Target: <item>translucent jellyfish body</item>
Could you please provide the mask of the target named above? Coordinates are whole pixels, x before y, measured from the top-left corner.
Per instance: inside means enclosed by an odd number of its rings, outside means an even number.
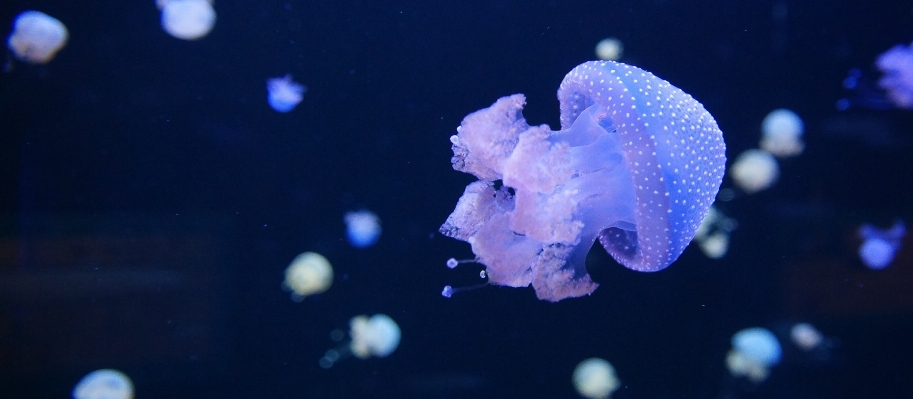
[[[111,369],[101,369],[92,372],[83,377],[75,386],[72,393],[73,399],[132,399],[134,396],[134,387],[129,377],[119,371]]]
[[[608,61],[582,63],[566,76],[557,93],[561,104],[561,131],[550,131],[547,125],[529,126],[521,113],[526,98],[520,94],[499,99],[492,106],[468,115],[451,139],[454,169],[475,175],[480,180],[467,186],[455,209],[440,229],[442,234],[470,243],[477,261],[485,265],[490,283],[515,287],[534,286],[538,298],[553,301],[590,294],[597,286],[586,273],[585,256],[597,239],[620,264],[637,271],[659,271],[677,259],[689,242],[712,204],[724,173],[725,149],[722,134],[712,116],[689,95],[645,70],[620,63]]]
[[[394,320],[385,314],[377,314],[370,317],[363,315],[353,317],[350,321],[349,341],[340,348],[328,350],[319,362],[322,368],[330,368],[337,361],[353,355],[361,359],[366,359],[372,357],[387,357],[398,347],[401,337],[400,328]]]
[[[778,157],[788,157],[800,154],[804,149],[804,143],[801,138],[804,132],[804,124],[799,116],[793,111],[786,109],[778,109],[769,113],[764,119],[762,123],[762,138],[760,142],[760,148]]]
[[[576,389],[581,396],[592,399],[602,399],[609,398],[612,393],[620,387],[620,382],[616,375],[614,368],[608,361],[600,358],[590,358],[583,361],[577,365],[571,378]]]
[[[712,207],[702,222],[695,235],[694,239],[698,244],[703,253],[708,257],[714,259],[722,258],[728,252],[730,234],[737,226],[737,222],[733,219],[727,217],[715,207]]]
[[[771,154],[766,151],[757,149],[746,150],[737,157],[729,171],[730,175],[738,187],[748,194],[752,194],[766,189],[773,185],[777,180],[779,176],[779,166],[776,160]]]
[[[797,323],[790,330],[790,338],[794,345],[804,351],[810,351],[820,346],[824,340],[824,336],[812,325],[808,323]]]
[[[859,230],[859,235],[863,242],[859,249],[859,255],[863,262],[868,268],[876,270],[883,269],[891,264],[906,232],[905,225],[902,221],[898,221],[889,229],[882,230],[868,224],[863,225]]]
[[[381,232],[380,220],[375,213],[365,210],[360,211],[350,212],[345,214],[344,219],[347,229],[347,237],[350,244],[355,247],[360,248],[364,248],[369,247],[376,243]]]
[[[876,61],[876,65],[883,74],[877,83],[881,88],[885,90],[889,99],[896,107],[908,109],[913,108],[913,44],[906,46],[901,44],[893,47],[880,55]]]
[[[267,79],[268,102],[271,107],[278,112],[285,113],[294,109],[303,99],[303,95],[306,91],[306,87],[293,81],[291,75],[286,75],[283,77]]]
[[[283,283],[283,287],[292,291],[291,297],[294,301],[298,302],[302,300],[307,296],[321,293],[327,290],[331,286],[333,278],[333,271],[330,262],[320,254],[312,252],[306,252],[296,256],[288,267],[285,272],[285,279]]]
[[[181,40],[196,40],[204,37],[210,33],[216,21],[216,13],[212,6],[211,0],[157,0],[157,5],[161,12],[161,27],[170,35]]]
[[[601,41],[597,43],[595,51],[598,58],[604,60],[610,60],[614,61],[620,59],[623,53],[623,44],[619,39],[612,37],[601,40]]]
[[[742,330],[732,336],[732,348],[727,355],[726,364],[731,374],[735,376],[743,376],[756,383],[762,382],[768,377],[771,367],[779,363],[782,352],[780,344],[773,333],[763,328],[756,327]]]
[[[18,59],[31,63],[41,64],[49,62],[66,43],[68,39],[68,31],[62,22],[48,15],[38,11],[24,11],[17,16],[13,26],[13,30],[7,41],[8,47]]]

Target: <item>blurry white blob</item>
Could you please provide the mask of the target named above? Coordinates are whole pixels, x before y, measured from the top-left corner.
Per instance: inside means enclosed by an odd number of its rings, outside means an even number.
[[[751,149],[740,154],[730,168],[729,173],[738,187],[748,194],[752,194],[768,188],[779,178],[779,167],[777,161],[771,154],[766,151],[757,149]]]
[[[736,229],[738,224],[734,219],[727,217],[715,207],[711,208],[699,227],[695,235],[694,239],[698,244],[704,254],[708,257],[714,259],[718,259],[722,257],[727,253],[729,244],[729,238],[732,231]]]
[[[157,6],[161,11],[161,25],[168,34],[176,38],[186,40],[197,40],[209,34],[213,28],[216,21],[216,14],[210,0],[157,0]]]
[[[380,220],[377,215],[372,212],[365,210],[349,212],[344,215],[344,219],[347,229],[347,237],[350,244],[355,247],[360,248],[366,248],[376,243],[381,232]]]
[[[595,51],[598,58],[604,60],[616,60],[620,59],[623,53],[623,44],[619,39],[612,37],[601,40],[596,46]]]
[[[7,41],[7,45],[18,59],[31,63],[41,64],[49,62],[66,43],[68,39],[68,31],[61,21],[39,11],[24,11],[18,15],[14,23],[12,32]]]
[[[797,347],[806,352],[814,349],[821,345],[824,340],[823,335],[815,327],[808,323],[798,323],[793,326],[790,331],[790,339]]]
[[[603,399],[607,398],[616,390],[620,387],[620,382],[616,375],[614,368],[608,361],[600,358],[589,358],[579,363],[574,370],[572,377],[573,384],[581,396],[592,399]]]
[[[330,262],[323,256],[317,253],[311,252],[305,252],[295,257],[285,272],[285,279],[283,283],[284,288],[292,291],[291,297],[294,301],[299,302],[307,296],[324,292],[331,286],[333,278],[333,271]]]
[[[905,234],[905,225],[903,221],[898,221],[889,229],[881,230],[869,224],[866,224],[860,227],[858,234],[864,241],[859,250],[859,255],[865,265],[869,268],[875,270],[880,270],[890,265],[900,247],[903,238]]]
[[[366,314],[353,317],[350,321],[350,329],[349,333],[351,341],[336,349],[328,350],[318,363],[323,368],[330,368],[334,363],[351,355],[364,359],[372,357],[385,357],[391,354],[399,345],[401,334],[399,326],[389,316],[382,314],[377,314],[369,318]]]
[[[804,125],[800,117],[793,111],[786,109],[776,109],[768,114],[764,119],[762,123],[762,137],[759,147],[778,157],[790,157],[800,154],[804,149],[804,144],[802,140],[802,136],[804,132]]]
[[[306,91],[306,87],[293,81],[291,75],[288,74],[283,77],[267,79],[268,101],[269,105],[277,112],[284,113],[291,111],[302,101],[303,95]]]
[[[92,372],[83,377],[75,386],[72,392],[73,399],[132,399],[134,396],[134,390],[133,385],[129,377],[119,371],[111,369],[101,369]]]
[[[744,376],[754,383],[759,383],[765,380],[769,374],[769,368],[779,363],[782,351],[780,344],[773,333],[763,328],[756,327],[742,330],[732,336],[732,348],[727,355],[726,361],[727,367],[732,375],[737,377]]]

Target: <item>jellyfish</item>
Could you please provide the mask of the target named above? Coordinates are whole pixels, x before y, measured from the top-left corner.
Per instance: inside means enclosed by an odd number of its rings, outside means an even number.
[[[592,399],[605,399],[610,397],[611,393],[620,388],[620,382],[615,373],[614,367],[606,360],[599,358],[589,358],[579,363],[574,370],[572,378],[575,387],[581,396]]]
[[[729,171],[730,175],[733,179],[738,187],[748,194],[752,194],[767,189],[775,183],[779,176],[779,167],[777,161],[769,152],[758,149],[751,149],[743,152],[737,157]]]
[[[357,248],[364,248],[372,246],[377,240],[381,232],[380,220],[377,215],[372,212],[365,210],[360,211],[346,213],[344,218],[347,228],[347,237],[350,244]]]
[[[68,31],[62,22],[42,12],[29,10],[19,14],[14,23],[13,30],[7,41],[7,45],[17,58],[23,61],[36,64],[43,64],[49,62],[66,43],[68,39]]]
[[[741,330],[732,336],[732,348],[727,355],[726,361],[727,367],[732,375],[738,377],[743,376],[755,383],[760,383],[768,377],[771,367],[779,363],[782,352],[781,346],[773,333],[764,328],[757,327]]]
[[[604,60],[610,60],[615,61],[621,58],[623,51],[623,44],[619,39],[612,37],[601,40],[601,41],[597,43],[595,51],[598,58]]]
[[[877,68],[883,73],[882,77],[878,80],[878,85],[885,90],[888,98],[896,107],[907,109],[913,109],[913,43],[909,46],[899,44],[886,51],[877,58],[876,63]]]
[[[790,157],[800,154],[804,149],[804,144],[802,140],[802,136],[804,132],[804,125],[800,117],[793,111],[786,109],[776,109],[768,114],[764,119],[762,123],[762,138],[760,142],[760,148],[778,157]]]
[[[305,252],[295,257],[285,272],[285,279],[283,283],[284,288],[292,291],[291,296],[295,302],[300,302],[307,296],[322,293],[328,289],[332,283],[333,277],[333,272],[330,262],[323,256],[314,252]]]
[[[808,323],[796,323],[790,330],[790,339],[797,347],[804,351],[810,351],[820,346],[824,340],[824,336],[812,325]]]
[[[452,163],[455,170],[471,173],[480,179],[467,186],[455,209],[440,229],[441,234],[470,243],[477,262],[484,265],[491,284],[518,287],[533,286],[539,299],[554,301],[591,294],[597,287],[586,272],[585,256],[597,239],[616,260],[629,269],[646,272],[662,270],[676,260],[689,243],[714,200],[724,174],[725,144],[716,122],[698,101],[669,83],[640,68],[611,61],[594,61],[579,65],[565,77],[559,88],[561,131],[550,131],[547,125],[529,126],[521,113],[526,98],[520,93],[497,100],[491,107],[469,114],[451,138],[453,153]]]
[[[889,229],[881,230],[867,223],[860,228],[858,234],[864,240],[859,249],[859,255],[865,265],[869,268],[875,270],[881,270],[891,264],[905,234],[905,225],[903,221],[898,221]]]
[[[204,37],[210,33],[216,21],[216,14],[212,6],[212,0],[157,0],[157,5],[161,12],[161,25],[168,34],[176,38],[184,40],[196,40]]]
[[[288,74],[283,77],[267,79],[268,102],[271,107],[278,112],[285,113],[292,110],[302,101],[303,95],[306,91],[306,87],[293,81],[291,75]]]
[[[72,392],[73,399],[132,399],[134,395],[134,390],[133,385],[129,377],[119,371],[111,369],[101,369],[92,372],[83,377],[75,386]]]
[[[349,356],[354,356],[364,360],[373,357],[386,357],[396,350],[399,344],[401,336],[400,328],[394,320],[385,314],[376,314],[370,317],[363,315],[353,317],[350,321],[350,340],[337,349],[328,350],[318,363],[324,368],[329,368],[336,362]]]
[[[694,240],[698,243],[699,247],[706,256],[713,259],[718,259],[723,257],[727,253],[729,244],[729,238],[732,231],[737,227],[737,223],[734,219],[727,217],[715,207],[712,207],[702,222],[695,235]]]

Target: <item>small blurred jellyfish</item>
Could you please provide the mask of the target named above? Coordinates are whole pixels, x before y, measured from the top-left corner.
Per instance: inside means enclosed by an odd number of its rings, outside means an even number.
[[[859,255],[865,265],[869,268],[875,270],[880,270],[885,268],[892,262],[905,234],[905,225],[903,221],[897,221],[890,229],[882,230],[868,224],[861,226],[858,233],[864,241],[859,250]]]
[[[111,369],[101,369],[92,372],[83,377],[75,386],[72,392],[73,399],[132,399],[134,396],[134,387],[129,377],[119,371]]]
[[[7,41],[7,45],[17,58],[30,63],[41,64],[49,62],[66,43],[68,39],[68,31],[62,22],[48,15],[38,11],[24,11],[17,16],[13,26],[13,30]]]
[[[596,46],[595,51],[598,58],[604,60],[610,60],[614,61],[620,59],[623,53],[623,44],[619,39],[612,37],[601,40]]]
[[[161,25],[168,34],[176,38],[184,40],[196,40],[204,37],[210,33],[216,21],[216,14],[212,6],[212,0],[157,0],[157,6],[161,11]]]
[[[350,244],[357,248],[365,248],[371,246],[376,243],[381,232],[380,220],[377,215],[372,212],[364,210],[345,213],[344,219],[347,229],[347,237]]]
[[[900,44],[893,47],[880,55],[876,61],[876,65],[883,74],[877,83],[881,88],[885,90],[888,97],[895,106],[901,108],[909,109],[913,108],[913,43],[909,46]]]
[[[767,189],[775,183],[779,176],[779,167],[777,161],[769,152],[757,149],[752,149],[745,151],[738,156],[729,171],[730,176],[734,179],[736,185],[748,194],[752,194]]]
[[[285,279],[283,283],[284,288],[292,291],[291,298],[296,302],[300,302],[307,296],[321,293],[327,290],[332,283],[333,277],[333,271],[330,262],[323,256],[317,253],[311,252],[305,252],[295,257],[285,272]]]
[[[370,317],[361,315],[351,318],[349,335],[351,340],[338,349],[328,350],[319,362],[320,366],[326,369],[331,367],[335,362],[352,355],[362,359],[373,357],[385,357],[391,354],[398,347],[402,333],[397,323],[388,316],[383,314],[377,314]]]
[[[786,109],[776,109],[768,114],[764,119],[762,123],[762,138],[760,142],[760,148],[778,157],[790,157],[800,154],[804,149],[804,144],[802,140],[802,136],[804,132],[804,125],[800,117],[793,111]]]
[[[600,358],[589,358],[579,363],[574,370],[572,378],[573,383],[579,394],[584,397],[592,399],[604,399],[610,397],[611,393],[620,388],[620,382],[616,375],[614,368],[609,362]]]
[[[790,338],[794,345],[806,352],[807,352],[819,347],[823,343],[824,339],[823,335],[815,327],[808,323],[798,323],[793,326],[790,331]]]
[[[293,81],[291,75],[288,74],[283,77],[267,79],[268,101],[269,105],[277,112],[284,113],[291,111],[302,101],[303,95],[306,91],[306,87]]]
[[[766,329],[757,327],[742,330],[733,335],[731,342],[733,347],[729,352],[726,359],[727,367],[732,375],[736,377],[744,376],[754,383],[759,383],[765,380],[769,374],[769,368],[779,363],[782,351],[779,343],[774,334]]]
[[[723,257],[727,253],[729,244],[729,238],[731,233],[737,226],[737,222],[733,219],[727,217],[715,207],[711,207],[707,215],[703,220],[695,235],[694,240],[698,243],[699,247],[706,256],[713,259],[718,259]]]

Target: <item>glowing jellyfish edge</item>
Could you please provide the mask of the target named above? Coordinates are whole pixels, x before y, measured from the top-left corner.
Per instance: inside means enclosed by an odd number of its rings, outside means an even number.
[[[529,127],[521,113],[526,98],[521,94],[501,98],[490,107],[468,115],[451,138],[454,169],[475,175],[480,180],[469,185],[440,231],[444,235],[470,243],[477,260],[486,266],[490,283],[515,287],[533,285],[539,298],[552,301],[591,294],[597,287],[586,272],[585,257],[596,238],[620,264],[637,271],[659,271],[677,259],[691,240],[717,194],[725,168],[725,144],[717,123],[698,101],[671,84],[642,69],[613,61],[581,63],[566,76],[558,90],[562,131],[550,131],[547,125]]]

